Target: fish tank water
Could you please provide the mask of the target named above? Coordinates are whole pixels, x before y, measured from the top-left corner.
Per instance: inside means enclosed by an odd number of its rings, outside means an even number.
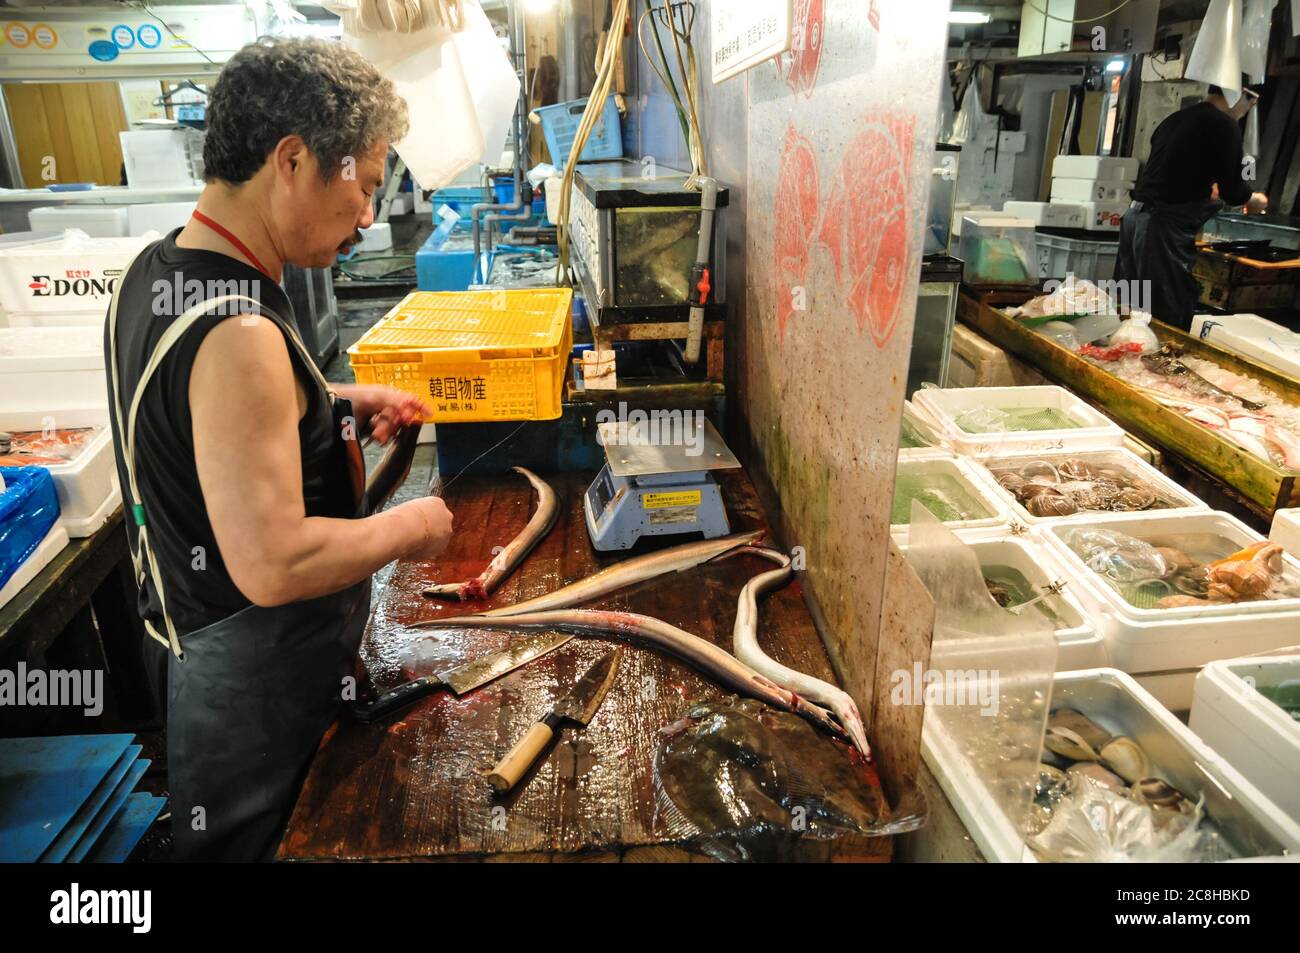
[[[989,518],[995,515],[963,478],[959,470],[926,465],[929,460],[913,464],[901,463],[897,471],[891,513],[891,525],[905,525],[910,523],[913,501],[918,502],[942,522],[959,522]]]

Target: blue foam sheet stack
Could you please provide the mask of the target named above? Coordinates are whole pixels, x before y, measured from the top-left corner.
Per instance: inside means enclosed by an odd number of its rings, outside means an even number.
[[[151,762],[140,758],[141,748],[130,733],[32,738],[0,739],[0,862],[75,862],[111,863],[124,861],[164,807],[165,799],[134,790]]]

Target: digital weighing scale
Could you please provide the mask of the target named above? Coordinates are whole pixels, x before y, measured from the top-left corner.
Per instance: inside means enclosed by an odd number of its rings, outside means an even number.
[[[598,424],[597,433],[606,455],[606,463],[583,497],[586,522],[593,546],[600,551],[627,550],[644,536],[702,533],[706,539],[727,535],[730,531],[720,489],[710,471],[737,468],[741,465],[708,419],[687,412],[673,415],[670,420],[618,421]]]

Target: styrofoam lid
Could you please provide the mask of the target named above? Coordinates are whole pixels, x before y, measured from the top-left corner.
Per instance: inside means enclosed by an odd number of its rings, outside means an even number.
[[[39,365],[55,360],[62,369],[102,368],[104,364],[103,328],[98,324],[42,327],[0,327],[0,369],[13,373],[39,369]]]

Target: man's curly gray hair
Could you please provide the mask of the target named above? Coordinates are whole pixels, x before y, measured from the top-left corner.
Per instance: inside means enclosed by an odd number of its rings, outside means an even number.
[[[264,37],[243,47],[226,64],[209,96],[204,154],[205,178],[239,184],[255,175],[282,137],[297,134],[317,158],[323,176],[328,182],[342,168],[345,158],[365,155],[382,139],[391,142],[404,137],[409,125],[406,102],[366,58],[342,45],[322,40]]]

